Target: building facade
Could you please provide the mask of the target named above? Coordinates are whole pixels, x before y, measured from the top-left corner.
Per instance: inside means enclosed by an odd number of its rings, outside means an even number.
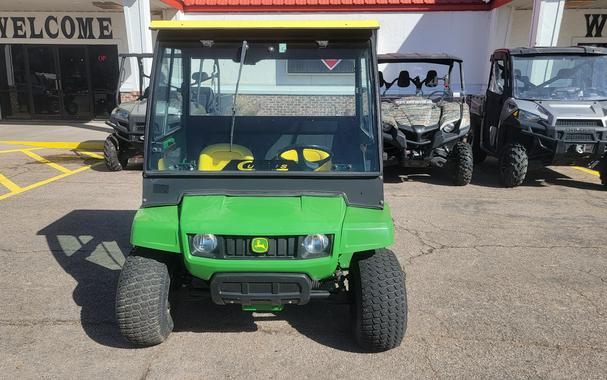
[[[23,0],[0,3],[0,119],[55,119],[59,120],[105,118],[115,105],[117,95],[124,99],[138,95],[139,84],[135,59],[126,59],[123,73],[119,69],[119,53],[144,53],[153,51],[154,35],[148,28],[151,19],[206,20],[231,19],[374,19],[380,22],[378,49],[380,53],[405,52],[449,53],[463,58],[468,93],[483,93],[488,76],[490,52],[499,47],[532,46],[607,45],[607,0],[328,0],[114,0],[110,1]],[[287,82],[297,80],[304,74],[322,82],[323,70],[338,70],[319,63],[318,67],[299,68],[277,67],[275,77]],[[144,71],[149,69],[150,62],[144,62]]]

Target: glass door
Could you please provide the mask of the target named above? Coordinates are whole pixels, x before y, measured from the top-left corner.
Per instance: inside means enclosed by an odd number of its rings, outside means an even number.
[[[30,87],[33,100],[33,113],[38,117],[57,117],[61,116],[61,105],[59,93],[59,88],[57,68],[54,51],[54,47],[44,46],[31,46],[27,48],[29,63],[29,78],[31,82]]]
[[[68,119],[75,118],[90,118],[91,114],[90,76],[88,71],[87,58],[87,50],[85,46],[73,46],[65,47],[63,46],[58,48],[59,65],[61,74],[60,81],[61,104],[63,116]]]

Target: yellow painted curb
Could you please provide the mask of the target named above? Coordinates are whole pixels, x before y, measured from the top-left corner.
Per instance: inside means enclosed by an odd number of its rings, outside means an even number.
[[[576,167],[578,166],[574,167],[576,169],[595,176],[600,176],[600,172],[595,170],[590,169],[582,167]]]
[[[61,142],[39,141],[0,141],[0,144],[15,145],[20,145],[36,147],[43,148],[60,149],[79,150],[81,149],[86,150],[103,150],[104,142],[99,140],[89,140],[91,141],[77,142]]]

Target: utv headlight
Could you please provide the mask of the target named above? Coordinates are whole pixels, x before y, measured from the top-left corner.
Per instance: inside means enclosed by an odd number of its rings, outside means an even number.
[[[455,130],[456,126],[455,122],[447,122],[441,126],[441,130],[444,132],[449,133],[453,132]]]
[[[215,235],[211,234],[196,234],[192,239],[192,245],[193,253],[204,253],[202,254],[210,253],[217,248],[217,239]]]
[[[116,119],[122,121],[128,122],[129,115],[128,111],[127,111],[123,109],[118,109],[111,115]]]
[[[538,123],[542,118],[540,115],[530,112],[522,110],[518,110],[513,113],[513,115],[522,123]]]
[[[328,248],[329,244],[329,240],[327,236],[323,234],[313,234],[305,237],[302,243],[302,245],[306,252],[312,254],[318,254],[324,252]]]

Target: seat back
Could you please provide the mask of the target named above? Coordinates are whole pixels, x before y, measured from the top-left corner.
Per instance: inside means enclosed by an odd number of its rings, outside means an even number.
[[[203,149],[200,154],[198,164],[198,170],[203,171],[221,171],[233,160],[253,160],[254,158],[252,152],[247,148],[233,143],[230,149],[230,144],[224,144],[216,144],[210,145]]]

